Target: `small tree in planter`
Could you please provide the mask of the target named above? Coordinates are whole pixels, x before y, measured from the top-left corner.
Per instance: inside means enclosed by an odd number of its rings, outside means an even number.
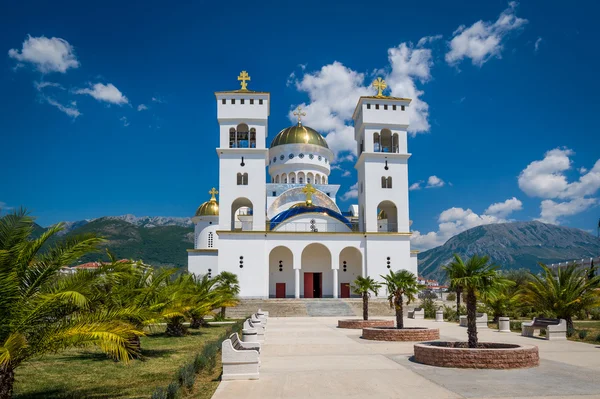
[[[453,276],[460,273],[461,269],[464,265],[462,263],[462,259],[455,254],[454,260],[447,265],[441,268],[446,271],[447,276],[450,280],[450,287],[456,294],[456,317],[458,321],[460,318],[460,311],[461,295],[463,292],[463,287],[459,285],[453,281]]]
[[[395,309],[396,317],[396,325],[397,329],[403,329],[403,297],[406,296],[407,300],[406,304],[409,304],[416,299],[417,294],[422,287],[418,284],[417,277],[407,270],[401,270],[394,272],[390,270],[389,275],[380,275],[384,280],[384,284],[387,288],[390,307]]]
[[[381,287],[381,285],[370,277],[368,276],[366,277],[358,276],[354,282],[353,281],[352,289],[355,294],[361,295],[363,302],[363,320],[368,321],[368,315],[369,297],[371,296],[371,292],[378,296],[378,291]]]
[[[512,283],[498,274],[498,266],[491,264],[488,256],[482,256],[474,255],[465,262],[461,259],[459,255],[455,254],[451,272],[448,267],[444,267],[448,273],[448,277],[454,287],[460,286],[466,293],[467,320],[468,348],[476,348],[478,343],[476,323],[477,303],[477,293],[491,297],[502,288]]]

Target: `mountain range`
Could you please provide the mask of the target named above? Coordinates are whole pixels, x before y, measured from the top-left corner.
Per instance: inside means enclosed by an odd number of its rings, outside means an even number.
[[[451,261],[455,252],[465,259],[475,254],[490,256],[491,260],[505,269],[525,268],[531,270],[538,270],[537,262],[549,264],[573,260],[600,256],[600,239],[591,234],[579,229],[560,226],[534,221],[483,225],[469,229],[451,238],[443,245],[423,252],[418,255],[419,273],[426,277],[443,281],[446,275],[440,267]]]
[[[464,258],[477,254],[488,254],[491,260],[506,269],[521,268],[537,270],[537,262],[550,263],[563,262],[569,260],[600,256],[600,240],[593,235],[579,229],[547,224],[535,221],[483,225],[465,231],[449,239],[444,245],[422,252],[418,256],[419,274],[432,279],[444,280],[445,275],[440,267],[450,261],[455,252]],[[96,219],[67,222],[61,238],[84,233],[94,233],[106,238],[108,248],[119,258],[141,259],[146,263],[156,266],[179,267],[187,267],[187,249],[194,248],[193,223],[190,218],[137,216],[131,215],[121,216],[109,216]],[[101,252],[85,256],[81,262],[107,260],[106,255]]]

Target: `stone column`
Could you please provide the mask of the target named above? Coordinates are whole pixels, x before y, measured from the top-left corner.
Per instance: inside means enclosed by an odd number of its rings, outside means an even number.
[[[333,298],[337,298],[339,297],[338,292],[338,269],[334,269],[332,270],[333,274]]]
[[[295,282],[295,298],[300,298],[300,269],[294,269],[295,275],[294,284]]]

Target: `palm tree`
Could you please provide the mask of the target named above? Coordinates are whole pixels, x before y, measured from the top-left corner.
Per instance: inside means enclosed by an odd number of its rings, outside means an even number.
[[[192,296],[191,298],[192,305],[189,311],[190,323],[190,328],[194,328],[196,329],[207,325],[204,318],[210,314],[222,304],[223,295],[217,288],[218,280],[210,278],[208,274],[201,276],[197,276],[192,274],[188,276],[192,282],[191,288],[192,292]]]
[[[352,288],[354,294],[361,295],[363,302],[363,320],[368,321],[368,309],[369,297],[371,296],[371,292],[378,296],[378,291],[381,287],[381,284],[377,282],[368,276],[366,277],[358,276],[353,283]]]
[[[23,210],[0,217],[0,399],[11,399],[13,390],[15,369],[33,357],[74,347],[95,345],[114,358],[128,362],[137,350],[129,344],[131,337],[144,334],[124,319],[131,313],[130,309],[95,306],[97,293],[93,286],[102,276],[98,271],[80,271],[71,275],[61,273],[62,267],[73,263],[82,256],[96,250],[103,240],[91,235],[72,238],[50,246],[51,238],[63,229],[62,223],[50,227],[37,238],[31,238],[35,227],[34,220]]]
[[[229,307],[236,306],[240,301],[236,298],[239,294],[240,290],[239,280],[236,274],[227,271],[223,271],[216,277],[218,284],[218,288],[221,294],[221,310],[220,315],[221,319],[225,319],[226,315],[226,308]]]
[[[446,271],[447,277],[450,281],[450,288],[455,291],[456,295],[456,316],[458,321],[460,318],[460,311],[461,295],[463,292],[463,287],[454,283],[453,282],[452,277],[457,274],[464,268],[464,264],[462,264],[462,259],[458,258],[455,256],[454,260],[441,268]]]
[[[533,281],[529,282],[519,293],[519,300],[535,308],[539,312],[553,315],[566,320],[568,329],[573,329],[573,316],[579,312],[600,306],[600,291],[596,288],[600,282],[600,276],[589,278],[585,270],[572,263],[563,268],[559,267],[555,272],[540,262],[543,272],[541,276],[531,273]]]
[[[390,271],[389,275],[381,275],[387,288],[390,307],[395,309],[396,317],[396,325],[398,329],[404,328],[403,321],[403,297],[406,296],[407,300],[407,305],[414,301],[421,287],[418,283],[416,276],[407,270],[400,270],[396,272]]]
[[[492,296],[504,286],[511,285],[510,281],[499,275],[498,270],[498,266],[491,264],[488,256],[482,256],[474,255],[464,263],[459,255],[455,253],[454,257],[452,275],[449,275],[450,281],[455,287],[460,286],[466,293],[467,321],[468,344],[469,348],[476,348],[478,343],[476,323],[477,301],[477,294]]]

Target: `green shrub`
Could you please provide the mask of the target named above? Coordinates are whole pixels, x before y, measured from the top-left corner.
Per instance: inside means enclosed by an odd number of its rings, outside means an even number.
[[[575,329],[573,328],[568,328],[567,331],[567,337],[572,337],[574,335],[575,331]]]
[[[588,333],[588,331],[586,330],[580,330],[578,333],[578,335],[579,339],[583,340],[587,337]]]
[[[592,320],[600,320],[600,308],[595,308],[590,311],[590,315]]]
[[[153,393],[151,397],[151,399],[168,399],[167,392],[163,387],[158,387]]]
[[[167,399],[178,399],[180,396],[180,388],[179,384],[175,381],[172,381],[167,387],[166,391],[167,395]]]
[[[181,367],[178,372],[177,378],[180,386],[184,387],[188,390],[191,390],[193,387],[196,379],[196,375],[194,363],[188,363]]]
[[[600,334],[598,334],[595,339],[596,342],[600,342]]]
[[[450,294],[449,292],[446,298],[447,301],[456,301],[456,294],[452,292]]]
[[[522,322],[520,321],[511,321],[510,324],[510,329],[512,330],[521,331],[522,329]]]
[[[435,314],[437,310],[437,307],[434,300],[430,298],[426,298],[422,300],[421,306],[424,310],[424,314],[425,318],[435,318]]]

